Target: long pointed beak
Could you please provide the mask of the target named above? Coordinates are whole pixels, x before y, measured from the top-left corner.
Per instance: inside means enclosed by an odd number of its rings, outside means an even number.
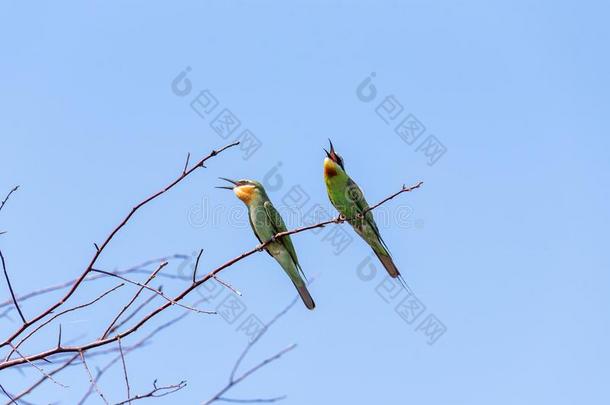
[[[324,148],[323,149],[329,159],[331,158],[331,156],[329,152]]]
[[[228,182],[234,184],[232,185],[237,186],[237,181],[232,180],[227,178],[221,177],[220,178],[220,179]],[[234,188],[235,187],[227,186],[218,186],[215,188],[222,189],[233,190]]]
[[[330,148],[330,152],[325,150],[325,151],[327,154],[328,158],[336,162],[337,160],[337,156],[335,151],[334,146],[331,140],[329,138]]]
[[[334,155],[335,153],[334,147],[331,140],[329,138],[330,148],[330,154]]]

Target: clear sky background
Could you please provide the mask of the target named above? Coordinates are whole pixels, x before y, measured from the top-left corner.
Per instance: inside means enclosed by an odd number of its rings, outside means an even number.
[[[257,242],[247,226],[244,206],[230,193],[215,189],[219,177],[267,179],[271,197],[292,227],[307,222],[303,214],[319,203],[333,215],[322,180],[323,149],[331,137],[351,174],[373,204],[405,184],[425,181],[423,188],[392,201],[376,214],[397,263],[425,311],[402,320],[395,308],[407,297],[388,290],[381,269],[367,281],[369,248],[356,237],[339,255],[331,229],[293,237],[305,272],[316,279],[310,289],[319,307],[312,313],[299,304],[271,330],[246,360],[246,368],[295,342],[299,347],[230,393],[232,398],[261,398],[287,394],[286,404],[607,404],[610,400],[608,209],[610,184],[608,5],[600,1],[352,1],[314,1],[58,2],[33,4],[4,0],[0,5],[0,195],[18,183],[22,187],[0,214],[0,243],[18,294],[70,279],[83,271],[98,244],[135,204],[170,181],[181,171],[188,151],[195,160],[249,130],[262,144],[250,157],[241,149],[230,150],[170,192],[141,211],[108,248],[99,263],[106,269],[124,268],[152,258],[204,249],[201,273],[253,247]],[[261,253],[222,273],[222,277],[243,292],[245,313],[231,324],[220,316],[193,315],[155,337],[155,343],[127,358],[134,392],[146,392],[156,377],[163,385],[188,379],[188,388],[156,403],[200,403],[223,387],[247,336],[238,328],[249,314],[267,322],[295,296],[291,284],[271,258]],[[92,340],[134,290],[127,286],[86,313],[63,321],[64,339]],[[76,367],[57,377],[68,389],[48,383],[29,401],[76,403],[88,385],[83,368]],[[242,124],[225,140],[209,124],[226,107]],[[411,113],[426,129],[411,145],[394,132],[397,125]],[[99,383],[111,401],[125,399],[119,367]],[[202,118],[189,105],[206,88],[219,102],[214,111]],[[16,371],[0,372],[0,383],[15,393],[29,381]],[[190,93],[180,97],[172,87],[172,81],[189,66]],[[447,150],[433,165],[426,153],[431,134]],[[75,306],[113,284],[101,282],[69,301]],[[289,219],[286,195],[307,194]],[[427,337],[426,322],[440,321],[447,332]],[[31,317],[45,300],[24,303],[24,312]],[[155,326],[182,313],[176,307],[155,322]],[[205,308],[215,309],[230,292],[225,291]],[[3,320],[0,325],[3,337],[17,325]],[[167,273],[189,272],[172,260]],[[27,351],[50,347],[44,340],[31,343]],[[181,284],[163,279],[166,290],[177,291]],[[358,97],[357,88],[372,72],[374,76]],[[3,281],[0,296],[9,298]],[[105,365],[93,357],[91,367]],[[52,343],[58,329],[49,329]]]

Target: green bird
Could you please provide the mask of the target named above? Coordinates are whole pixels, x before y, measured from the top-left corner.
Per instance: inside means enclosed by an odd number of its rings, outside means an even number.
[[[276,234],[287,231],[287,228],[282,218],[271,202],[262,184],[253,180],[243,180],[235,181],[221,177],[221,179],[229,182],[234,186],[222,186],[217,188],[232,190],[239,199],[247,205],[249,221],[255,235],[261,243],[272,240]],[[270,242],[265,249],[281,266],[293,283],[307,308],[311,310],[315,309],[315,304],[307,288],[306,283],[303,278],[305,276],[301,267],[293,244],[289,235]]]
[[[389,274],[393,278],[399,278],[404,285],[400,272],[394,263],[386,245],[381,236],[372,213],[361,189],[346,173],[342,157],[337,154],[330,139],[330,152],[324,149],[327,156],[324,161],[324,178],[329,198],[334,207],[346,218],[357,234],[369,244]]]

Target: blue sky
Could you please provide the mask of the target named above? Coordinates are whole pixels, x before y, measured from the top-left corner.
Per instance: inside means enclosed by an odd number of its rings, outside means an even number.
[[[608,5],[602,2],[532,1],[403,1],[179,2],[74,2],[37,4],[35,9],[22,2],[4,1],[0,6],[0,111],[0,195],[17,183],[22,187],[0,214],[0,243],[18,294],[60,282],[80,274],[100,242],[133,205],[172,180],[181,170],[188,151],[195,160],[249,130],[261,145],[252,153],[238,149],[228,151],[169,193],[142,210],[108,248],[99,264],[106,269],[124,268],[151,258],[204,249],[202,273],[255,246],[241,203],[230,194],[214,188],[217,176],[266,179],[274,202],[288,218],[290,197],[306,195],[287,221],[294,227],[306,222],[305,213],[319,204],[332,214],[322,180],[323,149],[330,137],[372,204],[404,185],[424,181],[424,187],[387,204],[377,215],[384,236],[423,309],[416,319],[402,320],[395,308],[408,297],[390,292],[381,271],[363,281],[369,250],[356,236],[339,254],[331,229],[294,237],[304,271],[317,278],[310,289],[319,307],[312,313],[297,305],[258,345],[245,365],[251,365],[295,342],[299,347],[234,390],[232,398],[260,398],[287,394],[286,404],[382,403],[387,404],[603,404],[609,401],[608,243],[610,171],[608,128]],[[162,384],[188,380],[188,388],[157,403],[200,403],[222,388],[247,337],[237,329],[250,314],[266,322],[292,299],[295,291],[270,257],[259,253],[223,273],[223,278],[243,292],[244,314],[232,324],[220,317],[193,315],[156,337],[154,344],[127,358],[134,391],[145,392],[156,377]],[[100,326],[134,291],[126,286],[111,299],[63,323],[64,335],[84,341],[98,337]],[[30,401],[76,403],[87,386],[85,371],[78,366],[57,378],[71,387],[65,390],[48,383]],[[227,108],[241,123],[225,140],[212,127],[214,118]],[[116,401],[125,399],[119,368],[99,383],[107,396]],[[190,105],[205,90],[215,98],[215,109],[201,118]],[[28,381],[18,372],[2,372],[0,384],[17,393]],[[411,114],[423,129],[403,139],[394,130]],[[188,66],[189,93],[180,97],[171,83]],[[432,345],[424,329],[431,318],[447,329]],[[373,72],[374,99],[366,102],[356,89]],[[24,312],[32,316],[44,300],[24,304]],[[426,156],[433,139],[445,154]],[[166,290],[176,292],[181,285],[163,280]],[[185,271],[177,262],[171,262],[167,272]],[[176,309],[159,319],[159,324],[181,313]],[[75,295],[73,305],[86,301],[90,294]],[[16,326],[5,321],[1,325],[2,335]],[[209,307],[221,306],[226,290]],[[111,285],[97,282],[91,294]],[[44,338],[29,348],[46,347]]]

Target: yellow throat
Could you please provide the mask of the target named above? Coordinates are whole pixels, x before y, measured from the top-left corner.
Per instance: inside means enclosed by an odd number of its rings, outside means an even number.
[[[246,204],[249,205],[253,199],[255,194],[255,191],[256,187],[252,185],[245,185],[234,188],[234,192],[236,196]]]
[[[328,178],[336,176],[338,174],[337,171],[338,164],[328,158],[325,158],[324,163],[324,176]]]

